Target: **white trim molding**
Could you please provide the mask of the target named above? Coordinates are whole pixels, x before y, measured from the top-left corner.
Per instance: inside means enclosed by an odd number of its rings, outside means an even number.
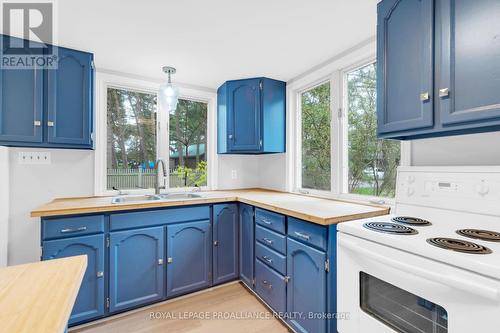
[[[149,93],[158,94],[159,88],[161,81],[157,80],[147,80],[140,77],[129,75],[122,75],[118,73],[109,71],[99,70],[96,74],[95,97],[96,95],[95,116],[95,155],[94,194],[98,196],[115,194],[118,192],[107,190],[106,185],[107,121],[107,91],[108,87],[120,88]],[[207,186],[202,189],[212,189],[217,182],[216,126],[216,92],[205,89],[198,89],[198,87],[183,85],[179,86],[180,92],[179,99],[186,99],[204,102],[208,104],[207,125],[207,161],[208,167]],[[168,116],[157,112],[157,147],[168,147]],[[162,149],[157,149],[157,154],[158,158],[163,158],[168,164],[168,154]],[[136,190],[126,190],[127,193],[151,193],[151,189],[138,189]],[[190,190],[189,188],[176,188],[175,191],[183,191]]]

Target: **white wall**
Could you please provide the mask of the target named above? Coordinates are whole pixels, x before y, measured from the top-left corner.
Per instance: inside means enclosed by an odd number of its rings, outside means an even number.
[[[0,147],[0,267],[3,267],[7,265],[8,251],[8,233],[9,211],[9,153],[8,148],[4,147]]]
[[[8,265],[39,261],[40,231],[40,218],[30,218],[30,211],[58,197],[85,196],[93,196],[94,172],[94,152],[79,150],[42,150],[51,153],[51,165],[24,165],[18,163],[18,152],[35,151],[37,149],[10,148],[9,165],[10,169],[9,210],[10,215],[9,232]]]

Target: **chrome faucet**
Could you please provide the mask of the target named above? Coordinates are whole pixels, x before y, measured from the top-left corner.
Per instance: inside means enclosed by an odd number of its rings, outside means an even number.
[[[160,159],[158,159],[155,164],[154,168],[156,172],[155,177],[155,194],[160,194],[160,190],[162,189],[166,189],[165,180],[167,176],[166,167],[164,160]],[[158,179],[159,177],[158,169],[160,163],[162,165],[163,177],[163,185],[161,186],[160,187]]]

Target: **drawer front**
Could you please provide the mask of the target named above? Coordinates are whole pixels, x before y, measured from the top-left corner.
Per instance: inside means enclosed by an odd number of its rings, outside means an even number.
[[[323,226],[318,225],[293,218],[289,218],[288,223],[288,236],[300,241],[306,244],[326,251],[327,247],[327,228]]]
[[[140,228],[150,226],[155,226],[173,223],[201,220],[205,220],[210,218],[210,210],[209,206],[194,206],[192,207],[171,208],[159,210],[145,211],[128,212],[113,214],[110,217],[110,231],[114,231],[135,228]]]
[[[104,232],[104,215],[91,215],[87,216],[72,217],[50,218],[42,218],[42,230],[43,240],[63,238]]]
[[[260,259],[264,263],[284,275],[286,274],[286,257],[277,252],[272,250],[258,242],[257,241],[255,248],[256,254],[256,258]]]
[[[286,254],[286,237],[277,233],[267,229],[261,226],[257,225],[256,228],[256,232],[255,239],[266,246],[283,254]]]
[[[264,226],[284,235],[285,233],[285,216],[268,211],[256,208],[255,215],[255,219],[257,224]]]
[[[257,293],[274,311],[284,313],[286,310],[286,285],[284,276],[281,275],[274,271],[258,260],[256,260],[256,270],[255,275],[256,281],[256,285],[255,289]]]

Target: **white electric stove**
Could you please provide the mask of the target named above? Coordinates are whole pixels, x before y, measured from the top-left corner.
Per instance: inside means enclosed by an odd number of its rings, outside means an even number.
[[[347,319],[338,320],[338,332],[343,333],[428,333],[500,332],[500,167],[405,167],[398,169],[396,196],[396,207],[391,215],[339,224],[337,263],[338,284],[337,301],[338,312],[347,313]]]

